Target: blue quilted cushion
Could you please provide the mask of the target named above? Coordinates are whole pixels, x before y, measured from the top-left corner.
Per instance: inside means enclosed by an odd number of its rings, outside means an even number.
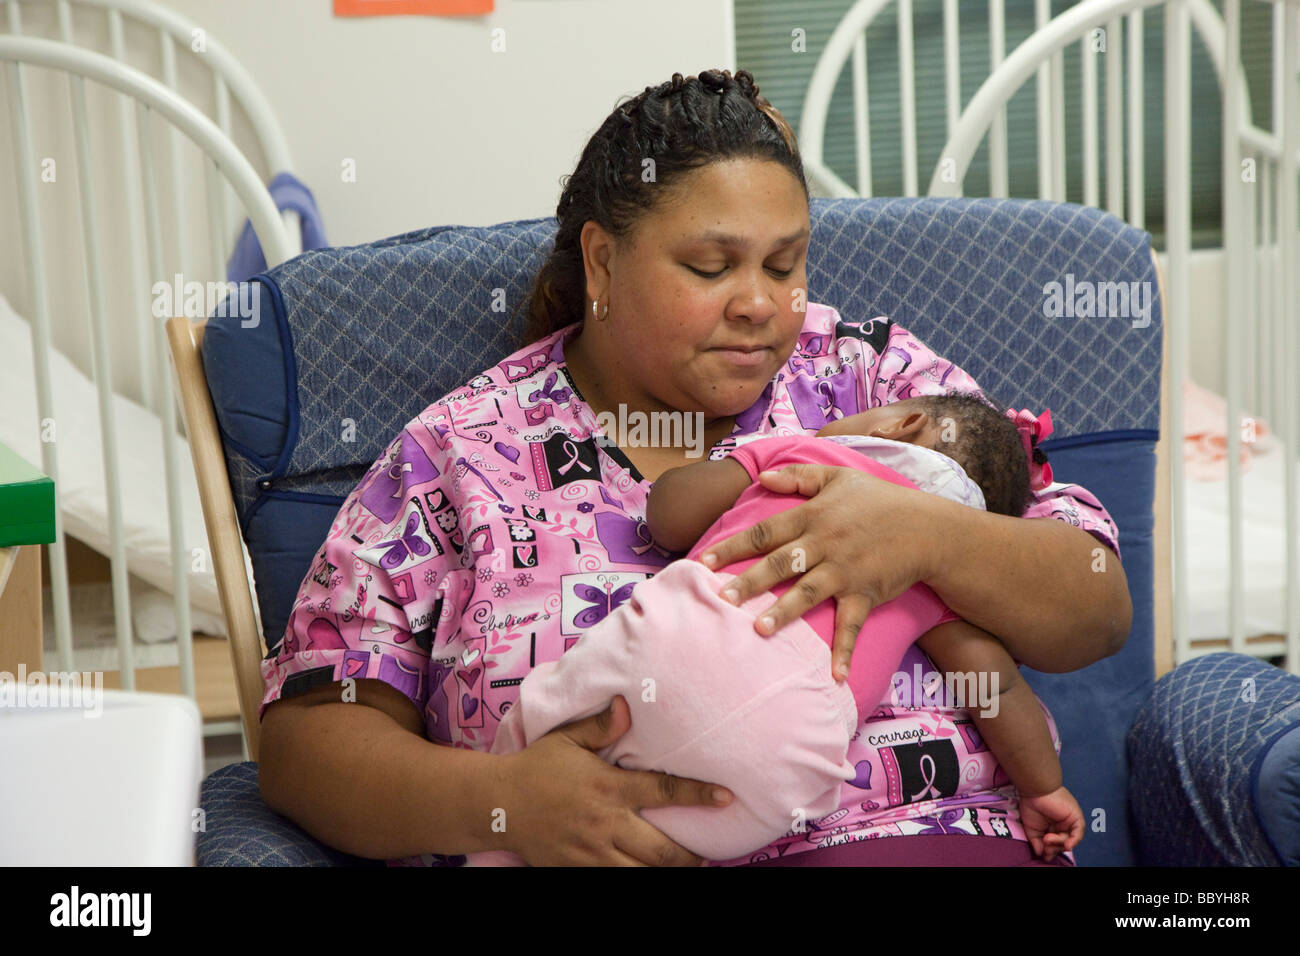
[[[1161,678],[1128,734],[1132,810],[1143,866],[1258,866],[1297,865],[1300,856],[1300,679],[1257,659],[1240,654],[1214,653],[1187,662]]]
[[[245,762],[222,767],[208,776],[201,786],[200,805],[204,813],[204,828],[197,837],[197,862],[199,866],[383,866],[383,861],[366,860],[332,849],[317,841],[291,821],[269,809],[259,793],[257,763]]]

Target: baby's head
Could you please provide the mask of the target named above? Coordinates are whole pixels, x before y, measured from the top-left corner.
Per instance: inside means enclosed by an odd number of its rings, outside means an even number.
[[[953,459],[981,489],[988,512],[1020,517],[1031,500],[1030,477],[1023,445],[1016,425],[990,399],[955,391],[941,396],[918,396],[874,408],[829,424],[818,432],[819,436],[858,434],[912,443],[935,450]],[[1046,462],[1046,457],[1041,450],[1035,449],[1035,461]]]

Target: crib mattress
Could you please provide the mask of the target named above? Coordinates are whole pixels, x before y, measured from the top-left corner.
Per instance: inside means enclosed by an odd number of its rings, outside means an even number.
[[[1252,457],[1251,467],[1242,474],[1243,591],[1246,636],[1285,632],[1286,594],[1284,483],[1285,457],[1280,442],[1271,451]],[[1190,639],[1225,638],[1229,633],[1229,577],[1230,571],[1228,493],[1226,480],[1218,481],[1189,480],[1186,485],[1187,517],[1187,554],[1190,601]],[[1300,495],[1300,482],[1292,494]]]

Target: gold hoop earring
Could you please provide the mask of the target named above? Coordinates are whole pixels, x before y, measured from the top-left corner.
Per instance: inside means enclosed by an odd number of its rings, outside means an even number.
[[[603,321],[607,315],[610,308],[607,304],[602,311],[597,315],[598,300],[593,300],[592,306],[593,318],[596,321]]]

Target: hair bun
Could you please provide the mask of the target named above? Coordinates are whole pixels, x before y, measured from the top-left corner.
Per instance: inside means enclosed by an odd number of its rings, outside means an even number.
[[[742,69],[736,73],[735,78],[736,83],[745,94],[750,97],[756,98],[759,92],[759,86],[754,82],[752,74],[748,71]]]

